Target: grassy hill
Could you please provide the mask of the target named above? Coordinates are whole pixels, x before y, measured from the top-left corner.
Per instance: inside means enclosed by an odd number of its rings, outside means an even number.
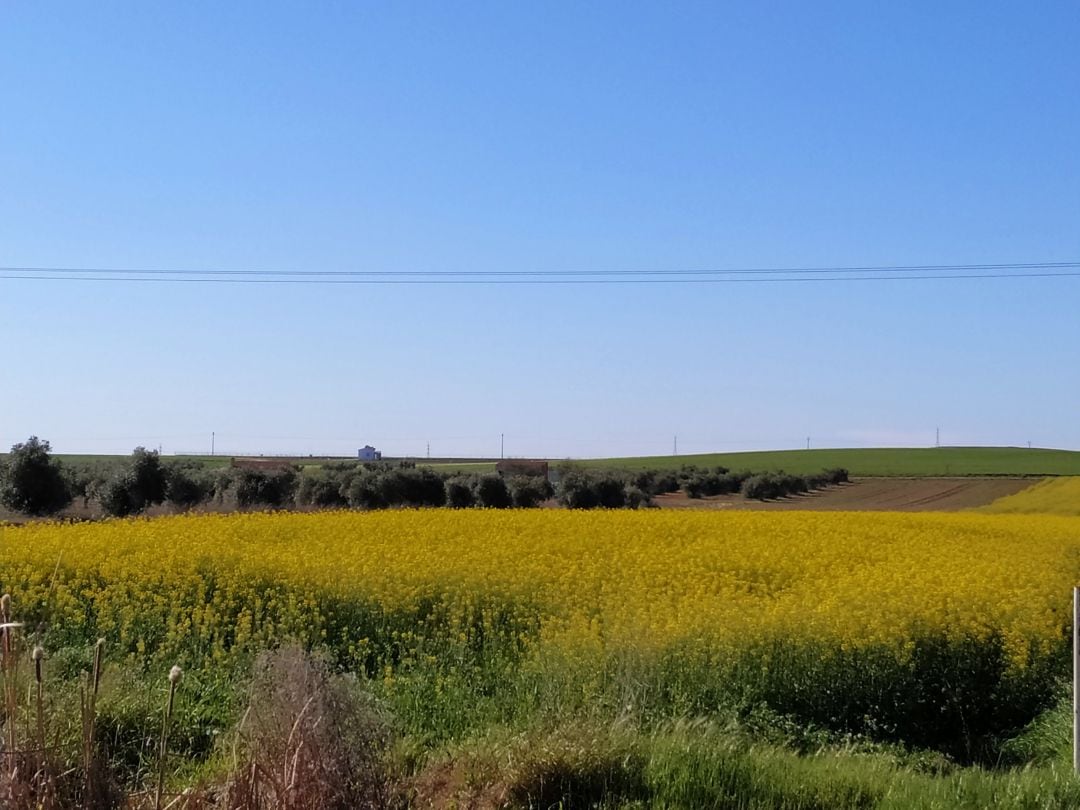
[[[876,448],[769,451],[574,460],[572,464],[593,469],[676,469],[687,463],[702,466],[724,466],[734,470],[770,471],[781,470],[795,474],[815,473],[830,467],[844,467],[854,476],[946,477],[951,476],[1033,476],[1080,475],[1080,451],[1009,447],[944,447],[940,448]],[[431,466],[442,471],[484,473],[494,471],[495,465],[491,460],[440,459],[431,461]],[[71,462],[118,461],[121,456],[59,455],[60,459]],[[184,456],[177,458],[205,463],[210,466],[228,465],[229,456]],[[303,466],[317,466],[328,461],[349,460],[305,457],[291,460]]]
[[[635,469],[656,469],[677,468],[685,464],[704,466],[724,466],[734,470],[772,471],[781,470],[795,474],[813,473],[830,467],[844,467],[854,476],[910,476],[919,477],[1007,475],[1011,476],[1080,475],[1080,451],[1007,447],[944,447],[940,448],[877,448],[768,451],[670,456],[584,460],[576,463],[592,468]]]
[[[88,464],[109,464],[118,463],[129,458],[129,454],[70,454],[58,453],[53,456],[64,463],[77,465]],[[175,460],[201,463],[211,467],[227,466],[230,462],[230,457],[221,455],[214,456],[206,455],[186,455],[176,456],[168,455],[163,457],[166,460]],[[0,453],[0,458],[4,457],[7,453]]]

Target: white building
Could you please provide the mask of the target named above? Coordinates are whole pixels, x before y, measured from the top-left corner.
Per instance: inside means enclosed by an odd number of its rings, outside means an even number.
[[[383,454],[370,445],[366,445],[358,451],[358,458],[362,461],[374,461],[381,460]]]

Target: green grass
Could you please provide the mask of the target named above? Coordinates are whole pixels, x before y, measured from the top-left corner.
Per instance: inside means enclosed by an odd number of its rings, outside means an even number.
[[[495,461],[436,461],[425,465],[424,459],[410,459],[420,465],[430,466],[442,472],[453,473],[489,473],[495,471]],[[268,456],[236,456],[236,458],[251,458],[280,459],[304,468],[316,469],[328,463],[360,463],[356,457],[298,456]],[[54,454],[55,458],[66,464],[74,466],[119,463],[129,458],[129,454]],[[164,455],[163,460],[167,462],[179,461],[199,463],[209,467],[220,467],[229,466],[234,457],[230,455]],[[396,458],[387,458],[388,463],[397,462]],[[0,453],[0,461],[5,457],[7,453]]]
[[[794,474],[815,473],[827,468],[844,467],[854,476],[902,476],[907,477],[1080,475],[1080,451],[1007,447],[944,447],[911,449],[901,448],[830,449],[751,452],[581,460],[573,463],[590,468],[625,469],[676,469],[685,464],[704,466],[724,466],[734,470],[770,471],[781,470]]]
[[[429,465],[437,471],[452,474],[463,474],[470,473],[481,474],[494,473],[496,469],[496,462],[452,462],[450,463],[436,463]]]
[[[1068,762],[1043,764],[1017,769],[961,768],[932,754],[853,743],[824,744],[811,751],[798,752],[781,742],[762,741],[709,721],[682,720],[649,730],[627,725],[572,721],[550,729],[531,728],[515,733],[493,730],[451,751],[451,760],[473,784],[499,786],[513,808],[606,808],[610,810],[696,810],[701,807],[740,810],[955,810],[1075,808],[1080,800],[1080,781],[1073,776]]]
[[[52,456],[65,464],[76,466],[96,464],[118,464],[129,459],[130,454],[63,454],[57,453]],[[162,457],[164,461],[180,461],[197,462],[212,467],[228,466],[231,460],[230,456],[190,455],[167,455]],[[6,457],[7,453],[0,453],[0,459]]]
[[[724,466],[734,470],[751,470],[757,472],[781,470],[795,474],[815,473],[827,468],[844,467],[854,476],[942,477],[955,476],[1035,476],[1080,475],[1080,451],[1035,448],[1003,447],[945,447],[941,448],[875,448],[766,451],[686,455],[590,459],[574,460],[571,464],[592,469],[676,469],[686,464],[702,466]],[[496,462],[489,460],[434,461],[430,466],[439,471],[449,473],[492,473]],[[72,464],[118,461],[126,456],[114,455],[75,455],[59,454],[57,458]],[[210,466],[226,466],[231,461],[229,456],[179,456],[167,458],[202,462]],[[343,461],[349,459],[317,457],[297,457],[295,463],[307,467],[316,467],[331,461]],[[551,460],[553,466],[560,464],[560,460]]]

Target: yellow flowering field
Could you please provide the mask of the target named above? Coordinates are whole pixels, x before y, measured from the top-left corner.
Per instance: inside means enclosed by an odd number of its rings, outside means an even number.
[[[816,638],[851,647],[884,643],[902,651],[914,635],[931,629],[953,637],[1002,632],[1020,664],[1030,643],[1060,642],[1067,619],[1070,589],[1080,574],[1080,522],[1066,518],[957,515],[617,512],[428,510],[368,513],[268,514],[182,517],[66,525],[42,524],[6,529],[0,542],[0,576],[19,604],[60,632],[103,633],[138,649],[191,647],[216,654],[286,634],[327,638],[330,610],[357,602],[387,614],[418,615],[438,605],[442,621],[474,625],[477,612],[494,605],[520,613],[525,625],[536,628],[535,644],[586,643],[609,649],[627,646],[650,650],[687,642],[724,648],[763,638]],[[339,625],[330,643],[362,644]]]
[[[1067,476],[1056,478],[1047,478],[1018,493],[998,499],[987,506],[981,507],[978,511],[991,514],[1050,514],[1080,516],[1080,476]]]
[[[724,706],[763,706],[806,723],[929,747],[973,761],[1053,704],[1068,666],[1067,638],[1072,586],[1080,580],[1080,519],[1071,517],[958,514],[506,510],[424,510],[184,516],[64,525],[42,523],[0,530],[0,587],[13,594],[15,613],[49,649],[80,649],[101,634],[114,655],[158,667],[177,660],[193,670],[224,671],[288,637],[329,650],[339,664],[364,676],[407,725],[426,739],[445,739],[494,722],[530,722],[537,714],[595,712],[660,719],[713,713]]]

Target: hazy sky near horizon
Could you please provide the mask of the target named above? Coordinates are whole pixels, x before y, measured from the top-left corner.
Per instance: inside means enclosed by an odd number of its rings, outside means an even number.
[[[0,4],[0,267],[437,271],[695,269],[1080,261],[1080,3],[837,3],[190,3]],[[258,285],[0,280],[0,447],[39,434],[61,452],[125,452],[139,444],[176,452],[206,452],[215,431],[219,453],[350,453],[367,442],[396,455],[498,455],[501,432],[509,455],[586,456],[668,454],[675,434],[684,453],[812,446],[931,445],[936,426],[948,444],[1025,444],[1080,449],[1080,277],[886,282],[629,285]]]

